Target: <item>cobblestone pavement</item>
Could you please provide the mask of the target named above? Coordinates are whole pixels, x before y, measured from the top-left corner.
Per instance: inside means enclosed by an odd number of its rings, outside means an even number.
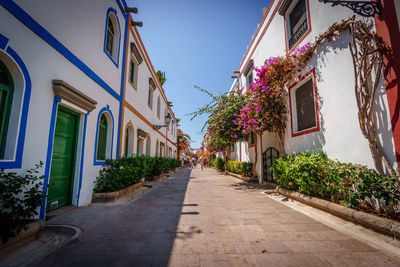
[[[46,258],[36,265],[45,266],[400,266],[400,261],[370,246],[331,228],[260,193],[263,189],[243,187],[238,179],[220,174],[211,168],[203,171],[199,169],[185,169],[178,172],[141,197],[130,203],[112,206],[91,206],[79,209],[52,220],[51,223],[78,225],[83,231],[77,243],[69,244]]]

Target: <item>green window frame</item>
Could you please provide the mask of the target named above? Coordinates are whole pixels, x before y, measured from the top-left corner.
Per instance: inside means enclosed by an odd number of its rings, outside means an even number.
[[[130,66],[129,81],[133,84],[135,84],[135,64],[133,60],[130,61]]]
[[[112,56],[113,47],[114,37],[114,29],[112,21],[109,15],[108,19],[107,28],[106,49],[106,51]]]
[[[99,128],[98,133],[97,152],[96,159],[99,160],[105,160],[106,158],[106,152],[107,138],[108,126],[108,122],[106,117],[104,113],[103,113],[100,118]]]
[[[125,136],[125,149],[124,154],[126,158],[128,155],[128,142],[129,134],[128,127],[126,127]]]
[[[0,61],[0,139],[0,159],[4,158],[5,149],[6,145],[8,128],[11,110],[13,96],[14,90],[12,77],[5,64]]]

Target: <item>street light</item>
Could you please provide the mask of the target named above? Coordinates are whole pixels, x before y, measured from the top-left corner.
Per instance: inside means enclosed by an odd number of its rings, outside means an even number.
[[[164,127],[168,127],[171,121],[171,116],[169,112],[165,117],[164,120],[165,118],[165,124],[163,125],[153,125],[153,129],[158,130]]]

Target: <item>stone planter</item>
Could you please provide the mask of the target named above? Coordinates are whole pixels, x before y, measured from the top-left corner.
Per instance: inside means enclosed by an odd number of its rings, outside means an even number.
[[[306,195],[277,186],[277,187],[274,191],[280,194],[298,201],[305,204],[328,212],[341,218],[374,230],[381,233],[398,238],[400,238],[400,222],[399,222],[362,211],[358,211],[332,202],[315,197],[313,197]]]
[[[92,202],[107,202],[114,201],[124,196],[132,194],[138,191],[142,186],[144,182],[142,178],[142,181],[127,187],[126,188],[119,191],[110,192],[104,193],[93,193],[92,198]]]
[[[0,250],[6,249],[11,247],[12,246],[16,248],[24,244],[33,240],[37,239],[38,235],[39,232],[45,228],[44,222],[41,220],[37,221],[35,221],[27,225],[28,228],[25,230],[21,230],[21,231],[16,237],[10,238],[4,245],[0,239]]]
[[[253,181],[256,179],[253,177],[249,177],[234,173],[230,173],[232,172],[225,171],[226,174],[233,176],[241,180],[246,182]]]
[[[165,174],[161,174],[157,176],[153,176],[152,179],[152,181],[158,181],[162,180],[165,176]]]

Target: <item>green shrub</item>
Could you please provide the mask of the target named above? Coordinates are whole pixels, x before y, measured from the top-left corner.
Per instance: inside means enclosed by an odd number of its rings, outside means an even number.
[[[214,163],[214,167],[220,170],[223,170],[224,168],[225,162],[226,161],[222,158],[219,157],[215,159]]]
[[[123,157],[119,159],[107,160],[106,163],[100,171],[95,183],[94,191],[95,193],[110,192],[121,190],[140,181],[141,179],[146,177],[157,176],[169,170],[173,170],[181,165],[179,159],[172,159],[161,157],[153,157],[142,155],[143,156],[129,157]]]
[[[254,164],[249,162],[231,161],[226,161],[225,164],[225,169],[230,172],[236,173],[241,175],[249,177],[253,176],[253,170],[252,172],[253,165]]]
[[[343,163],[330,159],[322,152],[306,152],[294,155],[289,155],[276,159],[272,167],[273,176],[276,182],[286,188],[300,192],[305,194],[329,199],[346,205],[352,208],[366,208],[375,206],[373,198],[383,201],[387,205],[393,205],[395,208],[400,202],[400,186],[397,177],[391,176],[383,176],[379,174],[374,170],[361,165],[348,163]]]
[[[42,189],[44,176],[38,176],[39,170],[44,164],[41,162],[32,169],[28,170],[24,176],[11,172],[7,173],[3,170],[5,169],[0,170],[0,205],[1,209],[0,216],[1,239],[4,244],[11,237],[15,237],[22,229],[26,229],[26,226],[33,217],[38,214],[38,207],[42,205],[42,199],[46,196]]]

